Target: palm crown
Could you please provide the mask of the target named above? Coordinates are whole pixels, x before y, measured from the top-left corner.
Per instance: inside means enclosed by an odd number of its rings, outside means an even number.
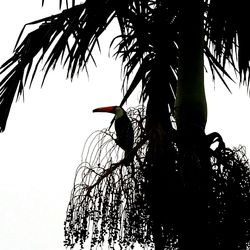
[[[47,17],[28,24],[40,26],[31,32],[20,42],[22,31],[19,37],[12,57],[1,66],[1,73],[3,77],[0,83],[0,129],[4,130],[9,113],[14,97],[22,94],[29,75],[32,82],[38,66],[44,58],[44,79],[50,69],[55,67],[60,59],[67,67],[68,77],[72,78],[84,68],[92,55],[93,48],[98,44],[98,38],[113,20],[117,18],[120,28],[120,35],[113,40],[118,42],[115,55],[123,57],[124,79],[128,79],[133,71],[135,74],[121,104],[121,106],[141,81],[143,89],[142,93],[143,101],[151,94],[158,91],[156,82],[165,82],[165,95],[170,108],[173,109],[177,79],[180,20],[180,5],[182,1],[174,1],[152,0],[148,1],[136,0],[126,0],[119,3],[115,0],[102,1],[98,0],[87,0],[83,3],[78,5],[72,0],[72,7],[66,9],[59,14]],[[218,74],[227,87],[223,74],[230,78],[225,68],[228,63],[238,72],[242,81],[248,84],[249,80],[249,69],[250,51],[248,47],[250,39],[246,31],[246,1],[241,1],[236,5],[224,0],[204,0],[204,53],[207,58],[213,75]]]

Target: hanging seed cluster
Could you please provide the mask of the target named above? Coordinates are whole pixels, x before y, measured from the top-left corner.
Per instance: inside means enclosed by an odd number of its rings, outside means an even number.
[[[250,245],[250,170],[245,147],[240,146],[232,149],[226,148],[215,156],[211,157],[212,173],[211,182],[209,186],[208,209],[208,223],[209,229],[213,236],[216,240],[215,245],[218,249],[247,249]]]
[[[115,134],[106,129],[92,133],[87,140],[84,147],[82,155],[82,162],[78,167],[76,172],[73,189],[71,195],[67,211],[67,215],[65,223],[65,245],[72,247],[77,243],[83,248],[85,244],[91,247],[102,245],[107,242],[110,247],[117,244],[124,248],[132,248],[135,242],[145,245],[150,245],[152,241],[148,220],[147,209],[143,187],[145,181],[143,171],[144,171],[142,162],[144,157],[146,144],[144,138],[145,116],[143,108],[136,108],[128,111],[134,130],[135,139],[134,146],[136,148],[134,156],[134,161],[129,163],[123,161],[124,153],[114,142]]]

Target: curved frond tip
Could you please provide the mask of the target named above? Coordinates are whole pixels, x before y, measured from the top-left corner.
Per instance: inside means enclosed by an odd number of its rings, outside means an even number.
[[[98,44],[98,38],[106,28],[115,16],[115,10],[116,6],[114,1],[110,1],[106,6],[103,1],[97,1],[96,6],[90,1],[86,1],[83,4],[77,5],[65,10],[58,14],[29,23],[28,25],[40,25],[31,32],[20,42],[25,26],[20,34],[12,57],[2,64],[0,73],[3,77],[0,82],[0,131],[4,131],[11,106],[15,95],[19,96],[23,93],[24,87],[28,80],[32,83],[39,65],[44,61],[43,70],[44,68],[44,80],[50,69],[54,69],[57,64],[63,60],[67,66],[68,76],[72,78],[81,70],[86,68],[87,62],[92,58],[92,52],[96,44]]]

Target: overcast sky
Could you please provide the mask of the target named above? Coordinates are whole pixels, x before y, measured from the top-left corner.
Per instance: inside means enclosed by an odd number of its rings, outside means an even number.
[[[104,45],[102,55],[97,57],[98,68],[89,67],[90,78],[84,73],[73,81],[65,80],[66,73],[60,66],[49,74],[44,86],[40,89],[41,79],[41,73],[36,79],[31,89],[25,89],[25,102],[21,100],[13,104],[5,132],[0,135],[0,223],[0,248],[6,250],[63,250],[63,223],[76,168],[80,163],[83,144],[88,135],[95,130],[109,126],[111,115],[97,115],[92,113],[92,109],[99,106],[118,104],[122,98],[120,70],[120,63],[108,57],[107,47],[111,38],[108,34],[103,39]],[[213,83],[208,75],[206,75],[206,83],[208,106],[209,112],[208,116],[207,133],[217,131],[221,133],[227,145],[237,145],[242,144],[250,148],[250,141],[248,129],[250,128],[249,114],[250,110],[250,100],[247,94],[246,88],[230,83],[234,95],[228,92],[221,82]],[[0,65],[4,62],[11,54],[19,33],[25,23],[56,13],[59,0],[50,1],[42,10],[40,0],[15,0],[2,2],[0,12],[0,30],[1,34],[0,49]],[[128,106],[135,104],[137,99],[137,94]],[[114,30],[109,30],[110,35]]]

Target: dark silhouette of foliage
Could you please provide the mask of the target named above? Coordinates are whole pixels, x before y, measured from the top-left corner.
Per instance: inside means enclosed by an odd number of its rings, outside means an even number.
[[[157,159],[165,164],[151,165],[152,160],[148,151],[150,150],[145,125],[146,118],[144,108],[134,108],[127,111],[135,130],[135,144],[132,152],[134,161],[127,164],[114,140],[115,135],[107,129],[94,132],[86,141],[83,152],[82,162],[77,169],[74,185],[70,199],[65,224],[65,245],[73,248],[76,243],[82,246],[91,243],[91,247],[102,246],[106,241],[111,248],[118,245],[123,249],[132,249],[137,242],[143,247],[154,248],[155,242],[154,238],[156,223],[160,223],[159,236],[164,249],[185,249],[182,244],[186,239],[185,233],[198,223],[196,218],[205,220],[205,229],[201,222],[202,228],[198,228],[194,231],[201,232],[197,235],[192,235],[193,239],[203,234],[202,239],[207,238],[206,245],[209,249],[245,249],[250,241],[250,217],[249,213],[250,205],[250,170],[244,147],[230,149],[226,148],[219,134],[213,133],[204,137],[204,148],[198,150],[190,149],[188,154],[183,156],[176,130],[172,129],[169,146],[162,149],[165,154],[162,159]],[[205,151],[208,158],[207,166],[209,171],[209,177],[207,182],[196,178],[201,176],[196,173],[202,170],[202,164],[188,164],[194,167],[193,172],[188,171],[185,167],[188,163],[200,160]],[[198,215],[201,200],[193,200],[200,196],[205,204],[204,210],[205,214]],[[193,190],[201,189],[202,185],[206,185],[207,194],[204,198],[204,191],[193,194]]]
[[[213,240],[213,249],[246,249],[250,242],[250,218],[249,214],[250,204],[250,172],[249,163],[245,153],[245,148],[241,146],[240,147],[231,149],[225,148],[220,153],[216,152],[212,158],[212,171],[211,182],[209,186],[208,213],[208,223],[209,233],[211,233],[211,240]]]
[[[22,41],[23,28],[15,47],[13,56],[1,66],[1,73],[3,77],[0,83],[0,129],[4,131],[11,106],[15,95],[19,96],[23,94],[24,87],[29,75],[31,84],[38,67],[43,61],[44,79],[49,70],[54,68],[59,61],[67,66],[68,77],[72,78],[85,68],[89,59],[93,59],[92,54],[93,48],[98,45],[98,38],[113,20],[118,20],[121,32],[116,53],[122,57],[124,64],[125,79],[129,78],[132,72],[136,73],[121,104],[125,102],[138,84],[142,81],[144,101],[150,92],[154,91],[152,86],[163,63],[165,67],[165,77],[167,81],[168,89],[166,93],[170,107],[173,108],[173,103],[176,81],[180,22],[179,17],[181,0],[175,1],[151,0],[147,1],[137,0],[130,0],[122,1],[110,0],[106,1],[87,0],[78,5],[74,0],[71,4],[65,0],[67,8],[60,13],[27,24],[34,26],[34,31],[30,32]],[[249,65],[250,55],[248,47],[249,39],[246,29],[247,23],[246,19],[248,7],[246,1],[241,1],[235,6],[225,0],[204,0],[204,10],[205,22],[204,27],[205,37],[204,52],[207,58],[213,75],[218,74],[225,85],[229,88],[223,76],[231,77],[225,68],[226,64],[231,65],[239,73],[242,81],[249,82]],[[238,60],[238,65],[235,65],[234,54]],[[63,2],[60,1],[60,8]]]
[[[249,84],[250,56],[247,13],[248,9],[247,1],[240,0],[236,5],[226,0],[194,0],[192,6],[185,0],[123,0],[87,0],[80,4],[72,0],[71,5],[65,0],[67,8],[58,14],[29,23],[35,28],[23,40],[21,31],[12,57],[1,66],[2,79],[0,83],[0,130],[4,131],[13,99],[22,95],[28,79],[31,85],[39,65],[43,62],[44,76],[60,62],[67,67],[67,76],[71,79],[87,66],[88,60],[94,60],[92,53],[95,46],[99,46],[98,39],[112,21],[117,20],[121,34],[114,38],[115,55],[122,58],[124,74],[124,84],[125,94],[120,106],[125,103],[138,84],[142,84],[141,101],[148,106],[144,109],[134,109],[129,112],[135,131],[135,145],[131,153],[135,160],[128,163],[114,143],[114,135],[108,129],[92,134],[86,144],[83,160],[77,171],[65,222],[65,245],[72,247],[77,243],[83,246],[84,242],[89,238],[92,247],[100,245],[106,240],[112,248],[116,243],[125,248],[132,248],[136,242],[144,246],[154,246],[156,250],[170,249],[195,250],[206,248],[218,250],[231,249],[246,249],[249,244],[249,184],[249,167],[243,148],[227,149],[218,133],[205,135],[205,123],[201,132],[195,124],[189,131],[185,123],[181,128],[174,126],[173,117],[180,75],[187,69],[184,62],[191,58],[193,52],[197,52],[202,62],[192,61],[194,67],[199,69],[198,76],[203,77],[203,52],[214,77],[216,73],[229,90],[226,79],[232,79],[225,66],[230,65],[240,77],[242,83]],[[196,30],[184,24],[186,20],[196,25],[195,18],[202,24]],[[191,87],[192,77],[181,86]],[[192,42],[201,46],[196,50]],[[181,38],[185,32],[185,43]],[[180,62],[184,70],[180,72]],[[198,14],[193,20],[193,14]],[[187,36],[189,31],[192,37]],[[64,3],[60,0],[59,5]]]

